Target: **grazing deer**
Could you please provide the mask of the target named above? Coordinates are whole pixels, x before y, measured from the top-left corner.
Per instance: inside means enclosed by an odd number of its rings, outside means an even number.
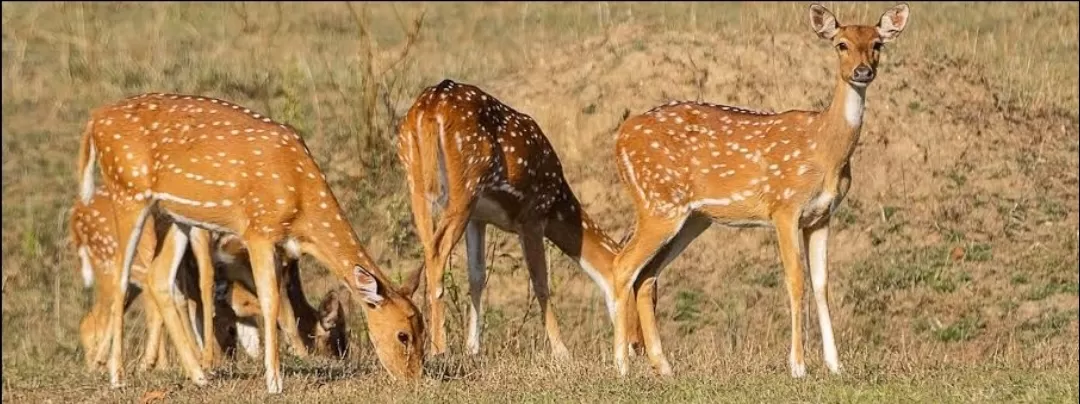
[[[73,207],[69,231],[75,248],[79,254],[85,286],[95,285],[94,303],[80,324],[80,338],[89,367],[96,368],[104,364],[104,350],[96,347],[105,337],[109,304],[119,296],[114,279],[118,273],[115,269],[122,258],[116,249],[120,238],[112,228],[114,211],[108,193],[99,188],[88,204],[77,201]],[[236,237],[223,236],[213,249],[214,276],[220,279],[222,299],[216,301],[192,301],[189,306],[222,304],[234,311],[216,311],[215,326],[199,330],[194,323],[197,317],[194,311],[185,311],[187,296],[196,295],[198,274],[194,257],[185,257],[176,274],[176,280],[182,295],[174,295],[179,315],[188,316],[190,321],[180,321],[189,340],[207,346],[206,334],[215,333],[213,340],[220,344],[226,340],[224,325],[258,315],[257,299],[252,292],[251,270],[247,262],[247,251]],[[298,356],[304,357],[310,352],[326,355],[342,356],[347,345],[345,323],[339,319],[345,308],[340,293],[331,292],[325,297],[318,312],[307,303],[300,284],[297,260],[288,259],[285,274],[281,280],[283,291],[289,298],[283,298],[284,308],[277,322],[289,337],[290,346]],[[142,302],[146,318],[147,337],[140,369],[164,365],[164,345],[159,342],[163,323],[161,314],[153,300],[140,293],[138,297]],[[144,290],[149,284],[147,271],[155,249],[155,234],[147,232],[142,235],[131,274],[131,282]],[[147,225],[156,226],[151,216]],[[251,321],[247,321],[240,326],[242,331]],[[126,311],[130,303],[124,303]]]
[[[616,322],[613,347],[616,367],[621,375],[626,375],[625,329],[618,325],[628,320],[630,299],[634,294],[647,353],[654,369],[662,375],[673,373],[661,347],[655,316],[654,290],[660,271],[713,222],[731,226],[769,226],[775,229],[790,299],[791,323],[790,373],[795,377],[805,376],[801,312],[804,267],[809,266],[821,331],[825,364],[834,374],[840,371],[828,307],[826,256],[830,217],[851,187],[850,158],[861,131],[865,91],[875,77],[879,54],[885,43],[895,40],[908,23],[909,9],[904,3],[885,11],[877,26],[854,25],[842,26],[826,8],[816,4],[810,6],[811,26],[820,38],[831,41],[838,57],[839,70],[831,104],[822,112],[795,110],[778,113],[756,112],[734,107],[691,102],[673,102],[627,120],[619,127],[615,149],[621,179],[632,196],[637,218],[634,233],[615,260]]]
[[[291,308],[290,314],[283,310],[279,315],[278,324],[286,334],[295,355],[303,358],[312,354],[329,357],[344,357],[347,353],[346,307],[350,297],[347,287],[329,291],[317,308],[310,305],[303,290],[299,270],[299,260],[286,258],[282,272],[282,308]],[[247,344],[258,341],[258,333],[253,333],[257,317],[261,314],[258,299],[251,291],[255,289],[248,253],[239,237],[229,234],[215,234],[214,263],[217,275],[216,290],[219,300],[231,311],[229,318],[236,318],[238,330],[245,336],[240,342]],[[259,357],[258,344],[244,346],[246,353],[253,357]],[[284,250],[278,253],[284,257]]]
[[[414,379],[422,375],[423,331],[420,313],[407,297],[412,290],[397,290],[363,249],[324,176],[298,132],[237,104],[200,96],[154,93],[132,97],[93,110],[83,136],[78,166],[83,202],[93,194],[95,161],[100,164],[104,185],[117,209],[115,228],[122,237],[118,247],[124,254],[117,283],[121,294],[125,294],[136,248],[146,220],[153,211],[175,221],[166,234],[157,260],[174,274],[193,228],[237,235],[248,249],[263,324],[274,324],[281,310],[275,249],[280,246],[294,260],[305,252],[316,258],[360,297],[379,363],[394,377]],[[267,392],[273,394],[282,392],[277,327],[263,326],[264,361]],[[122,387],[122,305],[114,301],[110,308],[110,334],[112,341],[109,359],[110,382],[113,387]],[[198,362],[182,354],[181,361],[195,385],[206,385],[206,376]],[[177,319],[163,314],[167,332],[178,336]],[[168,290],[168,284],[151,287]]]
[[[482,316],[481,295],[486,283],[486,267],[483,247],[487,224],[517,234],[541,310],[552,353],[559,360],[570,356],[561,339],[556,317],[549,299],[548,272],[544,249],[545,237],[578,263],[604,293],[610,316],[615,312],[610,268],[617,246],[587,215],[564,178],[560,161],[551,145],[535,121],[529,116],[514,110],[475,86],[445,80],[422,91],[399,126],[398,157],[406,169],[413,216],[425,253],[424,265],[433,354],[446,352],[444,317],[441,299],[443,272],[453,248],[465,235],[470,296],[467,349],[470,354],[479,353]],[[432,223],[433,213],[439,217],[437,223]],[[632,332],[639,329],[632,323]]]

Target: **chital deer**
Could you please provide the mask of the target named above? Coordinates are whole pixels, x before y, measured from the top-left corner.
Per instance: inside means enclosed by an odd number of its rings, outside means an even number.
[[[825,364],[833,373],[840,371],[828,307],[826,250],[831,215],[850,187],[850,159],[862,126],[865,90],[874,78],[882,45],[897,38],[908,23],[909,9],[902,3],[885,12],[877,26],[841,26],[829,11],[817,4],[810,6],[811,25],[819,37],[832,41],[840,65],[831,105],[822,112],[795,110],[778,113],[755,112],[728,106],[690,102],[673,102],[627,120],[619,127],[615,149],[621,179],[632,196],[637,218],[634,233],[615,260],[617,309],[613,348],[616,367],[621,375],[626,375],[625,329],[618,324],[628,320],[630,299],[634,294],[648,356],[655,370],[664,375],[673,373],[662,350],[655,317],[654,291],[660,271],[713,222],[734,226],[770,226],[775,229],[790,299],[791,325],[790,371],[794,377],[805,376],[800,306],[803,294],[803,268],[809,266],[821,330]]]
[[[113,229],[114,213],[111,200],[106,192],[99,189],[87,204],[75,201],[70,222],[70,235],[80,258],[82,274],[86,286],[95,285],[94,305],[80,323],[80,341],[87,354],[87,363],[92,369],[104,364],[104,350],[96,348],[106,335],[108,307],[118,294],[114,280],[121,255],[116,247],[120,238]],[[300,284],[297,260],[290,259],[285,262],[285,274],[281,280],[283,292],[287,297],[277,323],[289,337],[290,347],[301,357],[313,352],[323,355],[342,356],[347,345],[345,325],[341,318],[344,308],[340,293],[331,292],[324,299],[318,312],[308,304]],[[190,342],[182,345],[197,343],[206,346],[207,334],[213,333],[213,340],[220,343],[226,339],[225,330],[220,325],[259,315],[257,299],[252,292],[251,272],[246,250],[238,238],[226,236],[205,251],[213,251],[214,277],[218,279],[220,296],[216,301],[198,301],[191,299],[190,306],[219,305],[233,310],[217,311],[214,326],[200,330],[195,323],[197,315],[178,304],[178,313],[191,321],[180,321]],[[163,321],[157,306],[148,295],[139,293],[146,315],[147,337],[140,369],[164,365],[164,345],[159,342]],[[156,238],[154,233],[147,232],[142,235],[131,274],[131,282],[144,290],[149,285],[147,272],[154,253]],[[176,274],[176,282],[183,295],[173,297],[179,303],[186,303],[190,296],[206,296],[198,293],[199,283],[195,257],[189,256],[183,260]],[[157,227],[151,216],[146,226]],[[246,321],[240,325],[242,331],[251,322]],[[193,253],[204,249],[192,248]]]
[[[303,290],[299,269],[299,260],[288,258],[283,263],[281,283],[282,309],[290,308],[289,313],[284,310],[279,315],[278,324],[286,334],[295,355],[305,357],[313,354],[330,357],[345,357],[348,346],[346,323],[346,307],[350,297],[347,287],[329,291],[317,308],[310,305]],[[255,319],[261,315],[258,299],[251,291],[255,289],[248,253],[239,237],[229,234],[215,234],[214,251],[214,266],[217,274],[216,289],[219,298],[238,321],[238,330],[253,330]],[[250,356],[258,357],[257,344],[243,346]],[[258,342],[257,333],[248,335],[243,343]],[[280,251],[278,256],[284,256],[284,251]]]
[[[117,287],[119,260],[123,258],[118,249],[111,199],[107,192],[99,189],[87,203],[77,201],[73,207],[69,230],[74,245],[79,254],[85,286],[95,286],[94,303],[80,324],[80,340],[87,355],[87,366],[94,368],[104,363],[107,345],[111,340],[109,322],[113,302],[122,302],[125,311],[134,295],[123,294]],[[146,296],[154,293],[149,293],[142,298],[147,317],[147,349],[139,368],[147,369],[153,366],[164,347],[158,343],[164,313],[159,308],[159,304]],[[136,259],[133,263],[131,281],[143,289],[150,289],[150,273],[159,231],[144,232],[139,241]],[[177,288],[163,289],[166,301],[178,303],[167,305],[171,316],[188,316],[187,299]],[[195,338],[191,322],[178,322],[182,329],[178,335],[184,340],[177,342],[178,346],[189,347]],[[180,278],[187,281],[193,277],[186,269]],[[185,286],[190,286],[190,282],[179,282]]]
[[[319,168],[299,134],[290,128],[241,106],[221,100],[199,96],[155,93],[132,97],[93,110],[83,136],[78,168],[85,202],[93,192],[95,160],[100,164],[104,185],[117,207],[116,226],[119,234],[131,234],[119,243],[124,256],[117,288],[125,292],[138,239],[151,212],[159,212],[177,223],[167,234],[159,255],[173,257],[170,269],[175,270],[192,228],[238,235],[248,249],[263,324],[274,324],[280,312],[280,297],[275,249],[280,246],[295,260],[304,252],[316,258],[360,297],[377,357],[392,376],[413,379],[421,377],[423,353],[421,316],[413,303],[393,286],[364,251]],[[282,391],[277,327],[265,326],[263,332],[265,374],[268,394]],[[121,369],[122,305],[113,302],[110,312],[111,349],[109,359],[110,382],[115,387],[123,386]],[[198,385],[206,384],[206,376],[199,364],[180,355],[190,379]],[[173,335],[172,319],[165,317],[166,329]]]
[[[541,310],[553,355],[560,360],[568,357],[549,298],[548,273],[543,241],[545,237],[578,263],[604,293],[610,315],[614,313],[614,298],[610,268],[617,246],[587,215],[564,178],[560,161],[536,122],[529,116],[514,110],[475,86],[446,80],[421,92],[399,127],[398,157],[406,169],[414,221],[424,248],[427,297],[430,309],[429,320],[433,353],[446,352],[444,317],[441,299],[443,272],[453,248],[465,235],[470,296],[467,349],[470,354],[479,353],[482,316],[481,295],[486,282],[486,267],[483,248],[487,224],[517,234]],[[432,223],[433,213],[438,216],[437,223]],[[631,331],[639,330],[634,323]]]

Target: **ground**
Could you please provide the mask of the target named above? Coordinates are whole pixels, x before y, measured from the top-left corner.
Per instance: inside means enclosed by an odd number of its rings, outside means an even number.
[[[655,377],[643,358],[634,358],[629,379],[617,379],[610,353],[611,329],[598,288],[569,260],[549,246],[553,292],[563,335],[575,359],[563,366],[552,362],[516,239],[491,228],[484,353],[476,359],[462,355],[467,286],[460,244],[448,275],[450,356],[428,361],[426,378],[417,384],[393,383],[375,362],[358,307],[351,314],[352,355],[344,361],[286,359],[284,395],[267,399],[260,361],[244,358],[219,370],[208,388],[193,387],[176,368],[144,374],[134,372],[140,333],[128,333],[130,387],[110,391],[105,373],[85,371],[77,337],[78,320],[92,302],[91,290],[83,288],[66,230],[68,210],[76,194],[75,156],[89,109],[140,92],[165,91],[207,95],[234,101],[300,129],[367,249],[395,278],[418,263],[422,250],[413,230],[402,168],[394,156],[395,124],[422,88],[446,78],[474,84],[536,119],[559,154],[572,187],[596,220],[618,240],[633,226],[629,194],[619,182],[613,157],[614,130],[623,119],[674,99],[691,99],[775,111],[826,107],[837,65],[834,52],[810,30],[805,3],[597,3],[375,4],[3,3],[3,401],[8,402],[107,402],[162,399],[172,402],[295,402],[363,399],[381,402],[478,401],[866,402],[885,401],[982,402],[1078,402],[1078,138],[1078,7],[1076,3],[912,3],[910,27],[883,54],[878,77],[868,90],[862,138],[853,156],[853,188],[835,216],[829,267],[833,317],[844,375],[832,376],[824,369],[813,304],[805,304],[808,378],[791,380],[786,366],[789,317],[773,233],[765,229],[713,228],[702,235],[662,274],[658,315],[674,378]],[[843,23],[874,23],[887,3],[825,3]],[[325,269],[305,259],[304,278],[313,304],[336,283]],[[141,327],[140,310],[131,310],[131,330]],[[422,13],[418,37],[408,39]]]

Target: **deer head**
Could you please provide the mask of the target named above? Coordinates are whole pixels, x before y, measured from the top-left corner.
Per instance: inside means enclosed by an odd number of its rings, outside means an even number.
[[[812,28],[820,38],[831,41],[839,58],[839,78],[857,87],[865,87],[871,83],[875,77],[880,54],[885,44],[895,40],[908,24],[909,9],[906,4],[898,4],[884,13],[876,26],[856,25],[843,26],[826,7],[814,3],[810,7],[810,20]]]

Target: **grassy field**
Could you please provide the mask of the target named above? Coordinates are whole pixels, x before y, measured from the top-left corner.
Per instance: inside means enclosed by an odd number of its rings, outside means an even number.
[[[426,378],[417,384],[392,383],[376,362],[358,309],[351,314],[352,353],[346,361],[286,359],[285,395],[266,398],[261,362],[245,358],[218,370],[209,388],[194,388],[176,368],[143,374],[134,371],[141,335],[128,332],[129,388],[110,391],[106,374],[85,371],[77,337],[78,321],[93,299],[76,272],[78,260],[67,239],[67,214],[76,194],[74,160],[89,108],[149,90],[201,94],[231,100],[299,128],[370,253],[394,275],[419,263],[422,252],[412,226],[402,168],[394,156],[394,125],[422,88],[447,78],[478,85],[537,120],[563,160],[568,180],[588,210],[618,240],[632,225],[628,195],[618,180],[612,155],[614,130],[624,117],[674,99],[694,99],[773,110],[826,107],[835,75],[834,53],[810,31],[806,3],[600,3],[321,4],[225,3],[3,3],[3,302],[3,402],[125,402],[160,399],[170,402],[453,401],[512,402],[1078,402],[1078,348],[1080,109],[1078,102],[1078,7],[1076,3],[913,3],[909,28],[884,52],[878,78],[869,90],[861,144],[853,156],[853,187],[835,218],[830,263],[833,321],[845,374],[829,377],[823,364],[813,305],[806,305],[808,378],[792,380],[786,366],[789,318],[773,232],[713,227],[664,272],[658,313],[674,378],[653,377],[644,358],[634,358],[630,378],[617,379],[610,355],[611,330],[599,291],[573,263],[549,247],[554,302],[573,361],[562,365],[552,362],[516,238],[489,229],[491,256],[483,356],[463,356],[466,291],[463,245],[454,256],[448,284],[450,356],[428,361]],[[826,3],[842,23],[873,23],[890,4]],[[335,282],[325,269],[305,259],[304,280],[314,304]],[[132,309],[131,330],[141,329],[141,312]],[[422,14],[418,37],[407,39]]]

